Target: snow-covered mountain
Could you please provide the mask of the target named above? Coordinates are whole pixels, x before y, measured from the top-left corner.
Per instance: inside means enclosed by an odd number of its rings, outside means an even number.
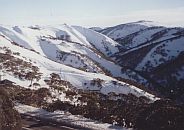
[[[90,27],[92,28],[88,28],[95,31],[99,31],[103,29],[104,28],[98,27]]]
[[[139,22],[134,22],[130,23],[122,24],[112,27],[108,27],[104,29],[98,30],[100,32],[115,40],[118,39],[125,37],[128,35],[129,35],[136,32],[140,31],[149,27],[154,27],[156,23],[154,23],[151,21],[137,21]]]
[[[81,115],[87,118],[100,121],[107,123],[114,123],[123,127],[131,128],[135,128],[142,123],[146,122],[149,117],[148,124],[160,120],[160,109],[164,115],[163,120],[168,122],[165,112],[166,110],[171,118],[173,115],[180,112],[180,108],[167,100],[162,100],[162,96],[182,102],[183,102],[184,64],[184,28],[170,28],[159,25],[149,21],[139,21],[137,22],[119,25],[103,29],[90,28],[90,29],[79,26],[71,26],[66,24],[54,26],[8,26],[0,25],[0,78],[9,80],[11,81],[4,80],[0,82],[3,86],[13,97],[17,101],[24,104],[42,108],[51,111],[56,111],[61,110],[64,114],[67,111],[75,115]],[[173,112],[173,108],[178,110]]]
[[[1,65],[5,74],[4,78],[12,80],[21,86],[28,87],[30,83],[28,76],[29,72],[35,72],[37,76],[34,81],[39,83],[41,87],[47,87],[45,80],[53,73],[59,74],[62,79],[71,83],[75,87],[79,89],[92,90],[100,91],[101,93],[106,94],[113,92],[119,94],[127,94],[131,93],[137,96],[145,96],[153,100],[154,100],[154,96],[141,90],[134,86],[120,81],[112,77],[130,78],[127,75],[121,72],[122,67],[114,63],[109,57],[120,51],[119,50],[119,44],[111,39],[104,35],[86,28],[81,27],[77,26],[71,26],[64,24],[65,25],[53,26],[35,26],[27,27],[13,26],[15,27],[7,26],[0,26],[0,39]],[[90,83],[98,80],[100,81],[100,85]],[[11,64],[8,62],[12,62],[14,61],[16,62]],[[140,75],[140,79],[144,80]],[[33,68],[37,68],[36,70]]]
[[[103,93],[116,92],[124,93],[124,89],[120,92],[119,89],[123,89],[106,82],[122,80],[121,81],[127,82],[135,86],[139,86],[136,84],[142,84],[158,92],[163,91],[162,88],[167,88],[167,92],[166,96],[173,94],[173,91],[178,91],[170,85],[175,85],[180,88],[183,78],[183,64],[177,65],[174,66],[173,71],[170,71],[169,65],[179,61],[178,59],[182,59],[183,50],[183,40],[184,28],[171,28],[165,27],[150,21],[137,21],[139,22],[128,23],[102,29],[98,29],[98,32],[91,29],[78,26],[71,26],[66,24],[55,26],[31,26],[27,27],[23,26],[0,26],[1,48],[2,53],[7,53],[7,49],[13,52],[11,55],[18,52],[21,54],[15,57],[32,62],[33,66],[37,66],[42,74],[42,77],[47,77],[54,72],[60,75],[63,79],[68,81],[75,86],[79,88],[89,89],[103,91]],[[87,84],[94,79],[101,79],[103,81],[105,87],[99,88],[88,85]],[[45,81],[41,78],[40,82],[45,86]],[[18,81],[18,79],[14,79],[19,83],[24,81]],[[163,72],[163,66],[167,69]],[[19,51],[23,49],[23,53]],[[159,74],[162,73],[162,78]],[[45,62],[46,59],[49,62]],[[10,76],[8,73],[6,76]],[[168,75],[172,75],[169,78]],[[111,89],[108,88],[110,85]]]
[[[150,21],[139,21],[137,22],[129,23],[103,29],[98,32],[104,34],[113,39],[121,45],[118,50],[121,50],[112,56],[115,62],[121,66],[121,67],[125,67],[130,68],[138,73],[143,77],[153,83],[156,89],[157,90],[162,93],[168,97],[177,98],[179,95],[179,100],[182,95],[180,92],[184,93],[182,85],[184,77],[183,65],[179,59],[181,59],[184,51],[184,29],[179,27],[175,28],[171,28],[162,26]]]

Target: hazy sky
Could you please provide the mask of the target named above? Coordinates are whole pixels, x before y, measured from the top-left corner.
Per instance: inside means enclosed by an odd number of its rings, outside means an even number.
[[[162,23],[163,24],[174,26],[184,26],[184,0],[0,0],[0,24],[10,24],[17,25],[21,24],[25,25],[40,24],[45,24],[49,25],[56,24],[61,24],[65,23],[77,25],[88,26],[109,26],[127,22],[142,20],[150,20]]]

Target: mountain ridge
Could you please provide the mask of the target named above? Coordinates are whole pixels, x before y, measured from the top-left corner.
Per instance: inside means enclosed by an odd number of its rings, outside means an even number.
[[[155,90],[160,89],[157,91],[164,91],[164,87],[167,92],[163,92],[166,97],[173,99],[172,92],[176,100],[181,100],[181,93],[177,95],[178,91],[182,91],[183,93],[182,84],[177,83],[181,82],[184,77],[179,75],[183,75],[182,69],[177,72],[170,72],[171,73],[164,72],[172,76],[169,78],[168,76],[164,82],[159,81],[161,77],[157,73],[152,74],[152,69],[159,70],[159,66],[164,66],[169,62],[174,60],[178,58],[180,54],[184,52],[183,45],[183,40],[184,34],[183,36],[184,29],[181,27],[166,27],[159,25],[146,26],[147,22],[145,20],[140,22],[136,22],[125,24],[118,25],[113,27],[103,29],[98,32],[100,32],[115,40],[117,42],[122,45],[119,52],[118,52],[112,56],[113,60],[118,64],[123,67],[131,68],[133,70],[143,74],[142,76],[150,82],[152,81],[159,85],[149,86],[148,84],[144,85],[151,89],[155,88]],[[183,78],[178,80],[177,76],[178,77]],[[170,81],[173,81],[172,86],[171,85]],[[169,71],[169,67],[166,69]],[[134,29],[131,31],[132,27]],[[178,67],[174,69],[179,69]],[[165,77],[164,74],[161,75]],[[154,77],[157,75],[159,77]],[[176,75],[174,77],[172,75]]]

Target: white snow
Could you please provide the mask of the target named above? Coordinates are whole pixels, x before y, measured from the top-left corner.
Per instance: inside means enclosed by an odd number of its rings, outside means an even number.
[[[42,78],[39,82],[43,87],[49,87],[45,84],[44,79],[47,78],[52,73],[56,73],[60,75],[62,79],[63,79],[70,82],[74,87],[81,89],[87,89],[83,84],[84,83],[98,78],[104,81],[106,81],[102,84],[103,86],[101,92],[105,94],[111,92],[126,94],[131,93],[139,97],[140,96],[145,96],[152,100],[158,99],[154,97],[154,95],[149,94],[142,91],[142,90],[130,85],[123,83],[125,82],[120,82],[113,78],[102,74],[93,73],[81,71],[81,70],[73,68],[57,62],[55,62],[55,59],[51,59],[56,55],[56,50],[60,50],[68,52],[76,51],[82,54],[85,54],[98,63],[105,68],[107,68],[114,76],[118,77],[124,77],[128,76],[126,75],[121,74],[121,67],[118,66],[112,62],[109,61],[101,57],[95,53],[86,46],[82,46],[78,44],[70,42],[65,42],[67,41],[62,42],[62,40],[55,40],[47,39],[49,43],[45,41],[38,41],[41,36],[46,36],[55,34],[52,30],[46,29],[45,31],[44,27],[40,27],[40,30],[31,29],[29,28],[23,27],[22,29],[21,27],[22,36],[27,37],[27,39],[31,39],[31,41],[27,44],[31,46],[32,46],[34,50],[38,52],[38,53],[29,50],[18,46],[14,45],[4,37],[0,36],[0,47],[4,47],[5,46],[9,48],[12,52],[19,52],[20,54],[20,58],[23,60],[28,59],[26,60],[31,60],[32,64],[39,67],[41,73],[43,73]],[[28,81],[23,81],[12,79],[18,82],[16,83],[18,84],[26,87],[30,84],[29,83]],[[119,85],[118,86],[114,86],[110,81],[114,80],[113,81],[118,81]],[[94,85],[93,87],[92,85],[89,89],[93,90]],[[6,78],[10,78],[9,72]],[[112,46],[116,45],[116,43],[113,43]],[[26,41],[25,46],[26,48],[27,43]],[[11,35],[7,36],[11,38]],[[12,75],[11,78],[15,78]],[[102,35],[98,35],[97,37],[101,36]],[[101,39],[106,38],[105,36]]]
[[[109,54],[117,52],[118,50],[116,46],[119,43],[117,43],[111,39],[103,35],[93,31],[92,30],[80,27],[74,27],[79,29],[77,30],[82,30],[86,32],[86,35],[85,33],[81,34],[81,32],[79,33],[75,28],[65,24],[60,26],[50,27],[51,26],[40,27],[38,26],[39,30],[37,29],[32,29],[27,27],[17,27],[13,29],[17,30],[18,29],[18,32],[16,32],[14,30],[10,30],[10,33],[12,33],[12,36],[8,35],[7,38],[18,37],[18,39],[23,39],[27,41],[26,43],[22,44],[21,45],[25,47],[25,48],[32,49],[44,56],[48,57],[50,59],[57,61],[56,57],[57,57],[56,51],[60,51],[59,50],[70,53],[75,51],[76,52],[87,56],[98,63],[103,67],[107,69],[115,76],[118,77],[122,77],[129,78],[126,76],[121,74],[121,67],[103,58],[92,50],[90,49],[92,48],[91,43],[88,42],[92,40],[92,39],[96,39],[93,42],[97,48],[97,49],[101,49],[105,54],[107,53]],[[48,39],[45,41],[41,40],[43,36],[61,37],[59,36],[62,35],[66,35],[66,34],[70,36],[70,41],[56,40]],[[106,52],[105,48],[106,47],[110,50]],[[17,40],[15,41],[20,45],[19,41]],[[74,63],[69,65],[74,66]],[[2,32],[4,32],[4,28],[3,27]],[[14,31],[18,36],[13,33]],[[8,28],[12,28],[10,27],[5,27]],[[22,32],[20,34],[18,33],[19,32]],[[0,31],[1,33],[1,28]],[[78,43],[80,44],[75,44]]]
[[[131,34],[132,34],[146,28],[155,26],[155,23],[150,21],[137,21],[139,22],[134,22],[125,24],[119,25],[112,27],[113,29],[106,34],[107,36],[113,39],[123,38],[128,35]],[[105,29],[103,29],[105,30],[101,32],[102,34],[106,33],[106,29],[109,29],[107,28]]]
[[[33,49],[29,44],[28,42],[23,36],[16,32],[10,27],[3,28],[5,27],[0,26],[0,30],[3,35],[9,38],[12,42],[16,42],[16,43],[29,49]]]
[[[73,26],[74,28],[86,37],[86,40],[92,44],[104,54],[106,55],[110,55],[115,53],[119,51],[119,49],[117,47],[119,44],[111,39],[104,35],[89,29],[78,26]]]
[[[98,27],[90,27],[92,28],[88,28],[95,31],[99,31],[103,29],[104,28]]]
[[[155,28],[157,29],[145,30],[140,34],[139,34],[135,37],[133,38],[132,43],[128,44],[129,47],[132,48],[137,46],[150,40],[151,40],[151,36],[156,33],[164,29],[165,28]]]
[[[184,39],[183,37],[176,39],[163,42],[160,44],[154,47],[144,58],[136,68],[138,70],[142,70],[145,65],[149,63],[149,64],[151,67],[155,67],[159,65],[165,61],[168,61],[176,57],[183,51],[184,43],[183,41]],[[162,54],[163,52],[164,54],[164,55]]]
[[[127,54],[133,51],[135,51],[141,48],[148,46],[152,44],[154,44],[158,42],[162,42],[162,41],[176,37],[177,36],[172,35],[175,34],[177,31],[177,29],[174,29],[174,28],[170,30],[160,38],[159,38],[156,40],[155,41],[144,44],[137,47],[135,46],[129,50],[121,54],[122,56]],[[132,45],[130,44],[126,46],[130,46],[129,45],[131,46]],[[144,37],[146,36],[141,36]]]

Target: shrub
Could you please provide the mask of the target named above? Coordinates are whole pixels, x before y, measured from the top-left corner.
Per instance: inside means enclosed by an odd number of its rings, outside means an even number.
[[[176,130],[183,130],[184,128],[184,108],[175,104],[168,100],[162,100],[160,101],[156,101],[156,102],[151,104],[144,109],[138,116],[136,120],[135,127],[139,130]]]
[[[0,130],[20,130],[21,128],[21,119],[19,113],[15,110],[13,108],[13,103],[11,101],[9,96],[6,91],[2,88],[0,88]]]

